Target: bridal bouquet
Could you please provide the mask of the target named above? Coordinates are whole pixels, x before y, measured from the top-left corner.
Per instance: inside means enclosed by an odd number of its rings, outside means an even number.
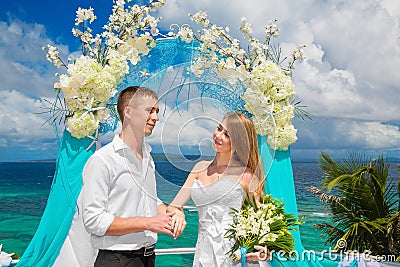
[[[190,17],[193,21],[204,27],[195,34],[188,25],[181,26],[177,36],[189,44],[193,39],[199,42],[199,55],[192,63],[190,71],[199,78],[206,71],[214,71],[221,78],[226,79],[230,84],[240,83],[247,89],[242,97],[245,102],[245,109],[253,115],[252,118],[258,134],[268,136],[267,142],[275,150],[287,150],[289,145],[297,140],[296,135],[297,131],[292,124],[292,119],[296,108],[292,102],[295,92],[295,87],[291,78],[295,60],[303,60],[302,47],[296,48],[292,53],[286,67],[282,67],[282,63],[288,58],[280,58],[281,50],[278,46],[273,46],[271,40],[280,34],[275,20],[265,27],[265,39],[261,41],[254,37],[252,25],[242,18],[240,29],[247,44],[242,45],[240,41],[229,34],[229,27],[223,28],[211,23],[204,11],[200,11]]]
[[[278,252],[283,256],[288,258],[295,245],[293,236],[290,230],[295,230],[294,226],[302,224],[294,215],[285,213],[284,204],[280,200],[271,197],[271,194],[260,198],[258,204],[253,198],[252,202],[248,197],[240,210],[232,209],[233,219],[233,223],[229,225],[225,237],[233,239],[236,241],[233,247],[228,253],[237,261],[240,257],[240,248],[245,247],[248,252],[254,252],[254,245],[266,247],[272,252]]]
[[[57,66],[66,68],[66,74],[57,75],[60,81],[54,84],[57,94],[63,92],[65,103],[61,110],[62,114],[66,116],[66,128],[75,138],[91,137],[95,132],[97,138],[97,131],[100,122],[105,122],[110,116],[107,106],[107,101],[117,93],[117,86],[129,71],[128,61],[134,66],[140,61],[140,57],[148,54],[151,48],[155,46],[154,36],[158,34],[157,24],[160,19],[154,17],[149,14],[155,11],[163,4],[163,0],[151,1],[149,5],[140,6],[136,4],[127,6],[131,0],[114,0],[113,10],[108,23],[103,27],[104,31],[100,34],[93,36],[92,30],[89,26],[96,18],[93,8],[85,9],[79,8],[76,13],[75,26],[72,31],[73,35],[81,40],[82,55],[74,60],[68,59],[68,65],[62,61],[55,46],[49,45],[43,48],[48,50],[47,59]]]

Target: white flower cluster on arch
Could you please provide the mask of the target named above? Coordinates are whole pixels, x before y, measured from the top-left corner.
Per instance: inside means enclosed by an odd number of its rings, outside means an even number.
[[[96,18],[93,8],[85,9],[79,8],[76,13],[75,26],[71,32],[80,39],[82,46],[82,55],[74,60],[68,60],[67,65],[62,61],[56,48],[47,44],[47,59],[58,67],[66,67],[66,74],[57,74],[60,80],[54,84],[57,93],[63,92],[66,107],[61,110],[66,119],[66,129],[76,138],[89,137],[96,140],[99,124],[110,118],[110,110],[106,103],[117,93],[116,88],[129,71],[129,63],[136,65],[140,62],[141,56],[146,56],[156,44],[154,37],[160,33],[156,25],[161,20],[150,15],[164,4],[163,0],[151,1],[149,5],[125,5],[132,0],[114,0],[113,10],[103,32],[94,36],[89,26]],[[258,134],[268,136],[267,141],[273,149],[287,150],[289,146],[297,140],[297,132],[292,123],[296,107],[292,102],[295,94],[295,87],[291,78],[294,62],[303,60],[303,54],[300,47],[293,51],[286,67],[281,64],[288,58],[280,59],[280,47],[272,45],[271,40],[280,34],[275,20],[265,27],[265,39],[261,41],[252,36],[253,26],[242,17],[240,29],[249,46],[246,51],[239,40],[230,36],[228,27],[224,28],[211,23],[203,10],[193,15],[190,15],[193,21],[204,26],[195,34],[189,25],[183,25],[175,36],[188,43],[194,40],[199,42],[197,55],[190,67],[190,71],[199,78],[206,71],[212,71],[231,84],[241,83],[246,89],[242,97],[245,102],[244,108],[251,114]]]
[[[146,56],[155,44],[154,36],[159,32],[157,25],[160,19],[149,15],[164,4],[163,0],[151,1],[149,5],[139,6],[140,5],[125,6],[130,0],[115,0],[109,22],[103,27],[104,31],[100,34],[93,36],[92,30],[89,26],[96,18],[93,8],[85,9],[79,7],[76,13],[75,26],[72,31],[75,37],[80,39],[82,47],[82,55],[78,58],[65,64],[60,57],[56,48],[50,44],[43,48],[48,50],[46,58],[58,67],[66,67],[67,73],[59,75],[59,81],[54,84],[57,93],[63,92],[66,108],[61,111],[66,118],[66,128],[75,138],[82,138],[86,137],[97,138],[97,132],[100,122],[106,121],[110,115],[107,103],[117,92],[117,87],[129,70],[128,61],[133,65],[138,64],[141,56]]]
[[[211,23],[205,11],[201,11],[193,15],[189,14],[192,20],[203,27],[195,33],[188,25],[183,25],[175,35],[188,43],[194,40],[200,43],[197,49],[201,52],[193,61],[190,70],[196,77],[201,77],[205,71],[215,71],[220,78],[225,78],[230,84],[241,83],[246,89],[243,98],[246,110],[251,114],[258,134],[268,136],[267,142],[275,150],[287,150],[290,144],[294,143],[297,139],[296,135],[297,131],[292,124],[295,108],[292,102],[295,94],[295,87],[291,77],[295,62],[303,59],[302,47],[300,46],[293,51],[286,67],[281,66],[286,59],[280,60],[280,47],[272,45],[271,40],[279,35],[279,30],[275,21],[271,21],[265,28],[265,37],[263,42],[252,36],[253,26],[242,17],[240,30],[248,44],[248,50],[244,49],[240,41],[229,34],[230,30],[228,27],[224,28]]]

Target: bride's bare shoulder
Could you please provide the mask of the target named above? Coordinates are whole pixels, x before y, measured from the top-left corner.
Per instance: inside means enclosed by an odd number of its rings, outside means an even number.
[[[249,187],[254,177],[254,175],[252,171],[247,167],[243,168],[243,171],[242,175],[240,179],[241,183],[245,188]]]
[[[208,167],[210,165],[211,161],[201,161],[197,163],[196,163],[192,170],[193,173],[199,173],[205,171]]]

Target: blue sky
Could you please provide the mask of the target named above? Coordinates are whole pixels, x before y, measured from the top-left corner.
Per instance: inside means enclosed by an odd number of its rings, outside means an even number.
[[[312,121],[294,120],[299,139],[291,148],[293,160],[316,159],[320,151],[328,152],[335,156],[345,155],[349,150],[375,155],[382,153],[389,156],[400,157],[400,85],[400,6],[397,0],[373,0],[355,1],[333,0],[283,0],[278,2],[270,0],[253,0],[249,1],[227,0],[212,1],[202,0],[166,0],[166,5],[159,11],[163,19],[159,27],[166,31],[172,23],[182,24],[190,22],[186,14],[206,10],[211,20],[217,24],[230,26],[232,35],[238,34],[239,19],[244,15],[254,26],[255,32],[261,36],[263,28],[270,20],[277,19],[281,31],[279,42],[288,49],[303,43],[307,45],[305,51],[307,59],[296,67],[294,78],[298,98],[314,116]],[[56,45],[64,58],[79,50],[79,44],[71,33],[77,8],[92,6],[98,18],[94,28],[98,30],[107,20],[112,4],[111,0],[37,1],[0,1],[0,161],[7,161],[55,158],[58,146],[54,131],[49,125],[41,125],[48,119],[47,115],[37,114],[45,104],[40,99],[54,99],[53,84],[56,80],[54,74],[58,70],[47,61],[41,47],[49,43]],[[202,150],[201,145],[208,146],[207,139],[214,124],[199,122],[184,130],[185,136],[181,136],[179,142],[187,151]],[[160,131],[172,132],[180,126],[163,124],[148,141],[157,149],[160,145]],[[177,138],[164,138],[161,145],[175,147]],[[188,111],[184,116],[189,121],[193,114]]]

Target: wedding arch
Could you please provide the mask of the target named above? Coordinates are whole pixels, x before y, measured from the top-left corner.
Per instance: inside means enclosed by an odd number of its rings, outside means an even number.
[[[123,18],[137,18],[137,31],[132,31],[125,39],[114,33],[128,30],[111,22],[107,36],[108,46],[118,36],[114,50],[103,50],[102,46],[94,50],[84,30],[73,33],[83,41],[84,55],[68,65],[61,62],[54,47],[48,45],[48,60],[61,66],[66,66],[68,71],[55,86],[63,92],[68,106],[66,126],[61,139],[57,156],[55,175],[46,207],[36,233],[20,261],[19,266],[49,266],[53,264],[69,231],[82,185],[82,170],[89,157],[95,152],[98,136],[116,130],[118,118],[113,110],[117,97],[117,91],[129,85],[139,85],[148,87],[156,91],[160,97],[160,103],[164,103],[164,108],[179,112],[183,108],[191,109],[190,103],[195,97],[200,105],[211,105],[219,115],[230,110],[239,110],[254,118],[255,123],[262,132],[263,126],[270,125],[277,127],[278,116],[284,121],[291,121],[293,110],[284,105],[276,106],[283,100],[271,101],[265,106],[264,98],[258,103],[258,84],[251,84],[255,79],[252,74],[264,77],[266,71],[273,70],[283,80],[288,75],[267,61],[262,61],[253,72],[243,69],[235,60],[217,53],[211,53],[191,37],[188,27],[183,27],[175,37],[154,38],[150,35],[139,33],[146,30],[156,32],[157,19],[149,15],[145,25],[140,24],[143,18],[135,17],[118,2],[114,7],[113,12]],[[271,142],[272,138],[264,133],[258,135],[261,156],[266,174],[265,192],[284,201],[286,212],[298,216],[289,145],[294,141],[292,135],[286,143]],[[337,266],[337,262],[296,257],[294,261],[284,262],[284,266]],[[78,14],[76,25],[82,24],[85,30],[89,27],[84,23],[94,19],[93,10],[88,9]],[[300,232],[296,230],[293,234],[296,243],[295,250],[300,254],[305,250],[301,243]],[[155,2],[147,9],[142,9],[143,17],[157,9],[161,3]],[[206,16],[200,12],[194,19],[208,26]],[[93,58],[94,52],[104,53],[104,58]],[[249,96],[244,97],[249,88],[256,88]],[[217,69],[205,63],[212,59]],[[94,89],[102,87],[106,89],[99,93]],[[198,63],[207,67],[200,71]],[[194,66],[198,66],[193,72],[188,70]],[[243,27],[250,27],[246,22],[242,22]],[[85,97],[80,96],[80,91],[85,91]],[[295,92],[284,92],[291,97]],[[101,36],[95,36],[93,40],[100,40]],[[269,86],[274,90],[280,86]],[[272,25],[270,35],[274,34]],[[235,75],[235,80],[229,80]],[[258,47],[260,42],[253,45]]]

